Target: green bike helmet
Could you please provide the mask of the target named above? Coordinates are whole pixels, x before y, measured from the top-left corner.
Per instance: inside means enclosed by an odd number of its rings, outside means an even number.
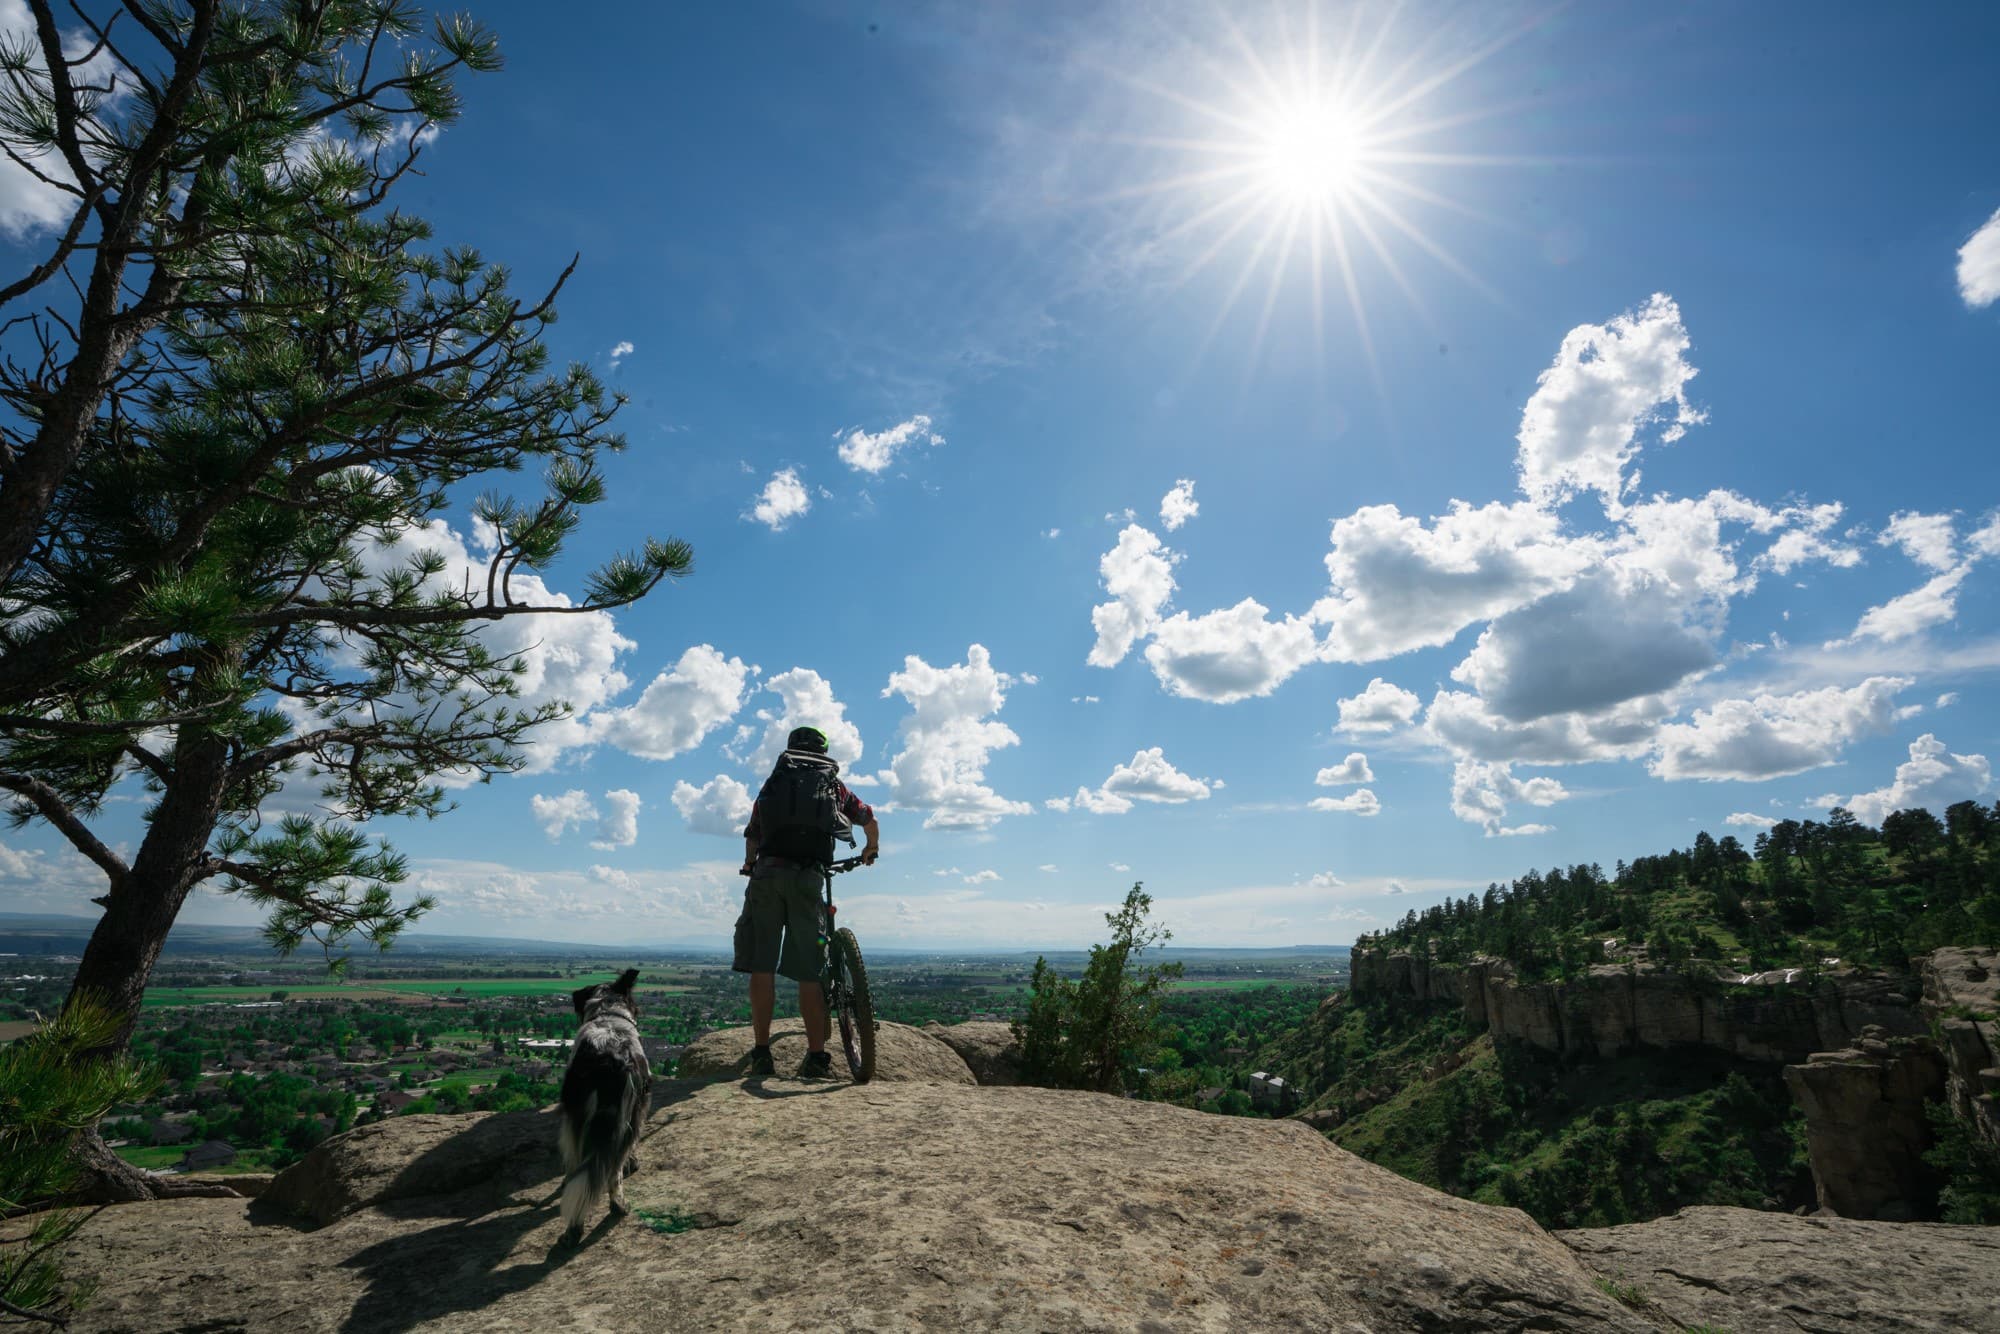
[[[827,754],[829,743],[827,735],[817,727],[801,726],[791,732],[787,741],[787,749],[823,755]]]

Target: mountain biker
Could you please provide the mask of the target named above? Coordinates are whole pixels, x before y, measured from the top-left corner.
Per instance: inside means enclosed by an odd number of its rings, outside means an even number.
[[[838,838],[852,844],[852,827],[860,827],[866,835],[862,864],[872,865],[879,855],[879,829],[873,810],[838,779],[839,765],[828,756],[828,739],[821,729],[804,725],[791,731],[785,749],[759,794],[745,832],[745,860],[740,872],[751,877],[734,934],[733,971],[748,972],[754,1041],[750,1073],[767,1076],[776,1073],[769,1045],[776,990],[774,973],[796,980],[809,1053],[800,1073],[811,1077],[829,1075],[831,1061],[825,1047],[832,1027],[821,982],[825,963],[819,941],[831,926],[823,920],[822,883]]]

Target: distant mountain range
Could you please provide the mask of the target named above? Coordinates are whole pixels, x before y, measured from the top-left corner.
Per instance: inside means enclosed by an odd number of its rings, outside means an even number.
[[[408,933],[398,938],[393,951],[396,956],[469,956],[566,954],[587,957],[666,958],[710,958],[728,953],[728,941],[699,938],[672,945],[601,945],[514,938]],[[77,954],[84,948],[98,919],[79,915],[0,913],[0,954]],[[174,926],[164,952],[177,955],[219,953],[237,955],[269,952],[258,927],[183,923]],[[1346,945],[1295,945],[1264,948],[1191,948],[1171,946],[1158,951],[1163,958],[1191,963],[1212,963],[1229,959],[1345,958],[1350,951]],[[981,952],[958,949],[906,949],[870,947],[870,957],[969,956],[1033,959],[1039,953],[1057,965],[1086,958],[1087,950],[998,950]]]
[[[702,941],[676,946],[611,946],[510,938],[408,933],[398,938],[393,950],[397,956],[540,955],[563,953],[585,956],[656,957],[709,957],[723,950],[723,943]],[[0,912],[0,953],[34,954],[77,953],[85,947],[98,919],[81,916]],[[167,954],[225,953],[235,955],[270,951],[258,927],[179,923],[173,929],[164,948]]]

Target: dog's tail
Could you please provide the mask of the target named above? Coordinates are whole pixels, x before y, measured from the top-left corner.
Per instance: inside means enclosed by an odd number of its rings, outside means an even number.
[[[581,1233],[584,1219],[617,1181],[644,1114],[645,1088],[630,1068],[600,1069],[589,1074],[572,1066],[565,1078],[561,1096],[561,1122],[559,1138],[564,1177],[560,1211],[568,1235]]]

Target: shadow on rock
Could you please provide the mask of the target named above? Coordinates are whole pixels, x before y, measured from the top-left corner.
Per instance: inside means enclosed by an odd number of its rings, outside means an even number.
[[[444,1223],[424,1231],[390,1238],[350,1257],[341,1266],[358,1272],[368,1283],[341,1329],[349,1334],[412,1330],[449,1314],[481,1310],[503,1298],[536,1285],[576,1257],[619,1220],[607,1215],[578,1245],[555,1244],[540,1261],[508,1264],[525,1236],[553,1218],[549,1207],[533,1206]],[[384,1211],[402,1215],[401,1207]]]
[[[325,1142],[275,1179],[257,1210],[261,1221],[302,1218],[322,1226],[365,1207],[399,1204],[408,1217],[461,1216],[505,1207],[523,1193],[554,1186],[560,1174],[557,1143],[560,1113],[553,1107],[532,1112],[502,1113],[473,1118],[439,1115],[401,1117],[361,1127]],[[656,1084],[649,1118],[700,1090],[700,1081],[666,1080]]]
[[[818,1081],[808,1082],[787,1080],[774,1084],[765,1080],[751,1079],[744,1082],[742,1086],[743,1092],[753,1097],[766,1100],[774,1100],[827,1095],[855,1085],[845,1081]]]

